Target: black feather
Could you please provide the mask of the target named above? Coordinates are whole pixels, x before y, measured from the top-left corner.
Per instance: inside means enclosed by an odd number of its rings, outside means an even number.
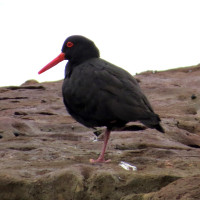
[[[134,121],[140,121],[150,128],[154,128],[161,132],[165,132],[160,123],[159,115],[155,114],[148,100],[141,90],[139,84],[133,76],[126,71],[100,58],[99,57],[99,51],[92,41],[80,36],[73,36],[66,40],[63,46],[63,51],[69,60],[66,66],[65,75],[62,91],[65,105],[69,113],[79,122],[88,127],[96,127],[105,126],[110,130],[111,130],[117,127],[124,127],[127,122]],[[64,48],[67,41],[74,42],[73,50]]]

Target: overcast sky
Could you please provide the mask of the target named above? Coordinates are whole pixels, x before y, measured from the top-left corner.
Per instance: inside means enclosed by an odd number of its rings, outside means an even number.
[[[0,0],[0,86],[11,85],[19,85],[29,79],[35,79],[39,81],[51,81],[63,79],[64,73],[64,68],[67,61],[64,61],[50,70],[40,75],[37,74],[40,69],[60,53],[63,42],[68,36],[76,34],[85,36],[93,40],[100,50],[101,57],[106,60],[125,69],[133,74],[148,70],[161,70],[178,67],[194,65],[200,63],[200,0],[97,0],[15,0]]]

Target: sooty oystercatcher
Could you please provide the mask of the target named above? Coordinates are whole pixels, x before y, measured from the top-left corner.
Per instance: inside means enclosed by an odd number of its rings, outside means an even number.
[[[100,155],[97,160],[90,159],[90,162],[94,163],[99,162],[108,162],[104,159],[104,155],[111,131],[118,128],[123,128],[128,122],[135,121],[139,121],[148,127],[156,129],[164,134],[164,130],[160,124],[160,118],[153,110],[148,100],[141,90],[138,83],[134,77],[126,71],[100,58],[100,54],[98,49],[92,41],[85,37],[76,35],[67,38],[62,47],[62,52],[53,60],[38,72],[40,74],[64,60],[68,60],[65,70],[65,77],[62,89],[64,103],[68,111],[75,120],[88,127],[94,128],[103,126],[107,127],[104,138],[104,144]]]

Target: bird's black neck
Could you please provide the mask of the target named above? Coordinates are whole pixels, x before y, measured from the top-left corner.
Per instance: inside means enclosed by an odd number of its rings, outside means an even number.
[[[80,61],[72,62],[70,59],[66,65],[65,70],[65,78],[70,78],[70,77],[72,73],[74,68],[79,67],[79,65],[80,65],[86,61],[90,59],[93,59],[91,58],[87,58],[89,59],[78,60]]]
[[[95,47],[97,46],[91,47],[90,47],[86,49],[82,50],[80,54],[77,54],[69,59],[65,69],[65,78],[70,77],[73,70],[73,68],[90,59],[95,58],[99,58],[100,56],[100,54],[98,48]]]

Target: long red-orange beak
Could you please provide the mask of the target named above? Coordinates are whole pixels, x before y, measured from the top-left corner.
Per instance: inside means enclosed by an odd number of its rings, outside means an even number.
[[[40,74],[46,71],[59,63],[65,59],[65,54],[64,53],[60,53],[56,58],[49,63],[38,72],[38,74]]]

